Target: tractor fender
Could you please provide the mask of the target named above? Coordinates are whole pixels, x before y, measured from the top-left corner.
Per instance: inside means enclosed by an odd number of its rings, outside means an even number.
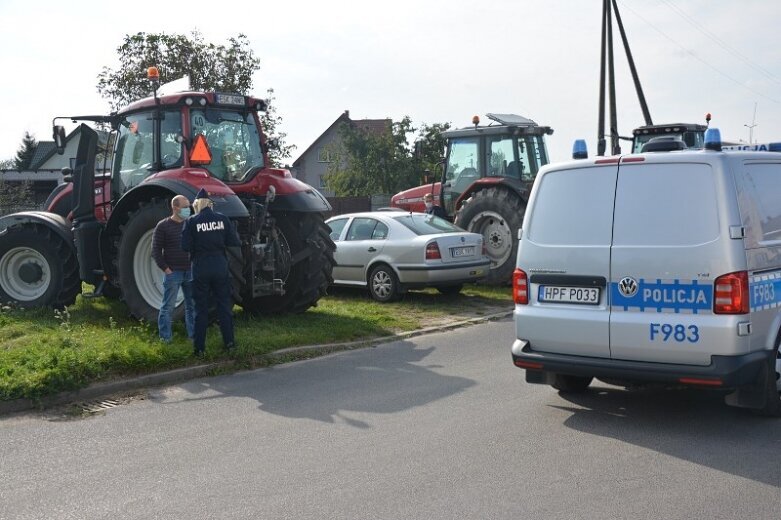
[[[455,208],[460,208],[464,201],[468,199],[477,192],[488,188],[497,187],[502,187],[512,192],[516,193],[525,204],[528,200],[530,192],[530,187],[516,179],[503,177],[486,177],[477,180],[473,183],[460,195],[455,204]]]
[[[332,210],[332,207],[326,198],[316,189],[310,189],[305,191],[286,194],[278,194],[274,200],[269,206],[269,210],[273,212],[328,212]]]
[[[124,214],[133,209],[141,202],[149,201],[154,198],[160,198],[169,199],[176,195],[183,195],[192,202],[201,188],[175,179],[162,178],[160,179],[151,179],[124,194],[112,210],[112,216],[109,220],[107,230],[110,234],[116,231],[122,218],[113,218]],[[215,210],[230,218],[240,218],[249,216],[247,208],[235,194],[228,195],[212,195]]]
[[[41,225],[54,231],[71,248],[75,251],[71,227],[71,223],[64,218],[57,214],[43,211],[26,211],[7,215],[0,217],[0,240],[5,235],[8,229],[15,226],[25,224],[30,224]]]

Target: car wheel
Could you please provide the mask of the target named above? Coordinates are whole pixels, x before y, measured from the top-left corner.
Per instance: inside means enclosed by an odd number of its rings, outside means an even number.
[[[439,286],[435,288],[442,294],[448,296],[455,296],[459,294],[463,288],[463,284],[457,284],[459,285]]]
[[[593,380],[593,377],[577,376],[562,374],[555,374],[554,381],[551,386],[563,393],[580,393],[585,391]]]
[[[384,303],[396,300],[399,296],[400,290],[398,279],[394,271],[388,265],[381,265],[374,268],[371,272],[368,282],[370,294],[374,300]]]

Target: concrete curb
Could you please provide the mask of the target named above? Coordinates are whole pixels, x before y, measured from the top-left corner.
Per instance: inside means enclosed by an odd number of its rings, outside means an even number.
[[[35,409],[43,409],[63,404],[93,400],[144,388],[167,385],[229,370],[238,364],[233,359],[214,362],[129,378],[106,382],[95,383],[77,391],[65,392],[45,397],[39,400],[21,399],[0,402],[0,416]],[[512,309],[479,317],[387,336],[349,342],[292,347],[253,357],[250,362],[257,364],[282,360],[287,356],[304,354],[310,352],[321,355],[329,353],[357,349],[437,332],[441,332],[504,318],[512,315]]]

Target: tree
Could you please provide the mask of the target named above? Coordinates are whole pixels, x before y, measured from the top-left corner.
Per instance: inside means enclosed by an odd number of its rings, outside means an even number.
[[[6,170],[15,169],[15,165],[16,163],[15,159],[2,159],[4,160],[0,160],[0,170]]]
[[[29,132],[25,132],[23,139],[14,161],[14,167],[18,170],[25,170],[29,169],[32,160],[38,143],[33,136]]]
[[[255,55],[246,36],[242,34],[229,38],[227,44],[207,43],[198,31],[192,31],[190,35],[140,32],[132,35],[125,35],[123,43],[117,48],[120,66],[115,70],[105,66],[98,76],[97,91],[109,101],[112,110],[117,110],[136,100],[152,94],[145,72],[150,65],[158,67],[161,84],[189,75],[191,87],[196,90],[210,90],[248,94],[253,87],[253,74],[260,69],[260,61]],[[277,139],[279,146],[270,153],[272,162],[288,157],[293,147],[284,143],[285,133],[277,133],[282,120],[272,105],[266,114],[262,115],[266,136],[271,139]],[[273,100],[273,88],[266,91]]]
[[[264,132],[268,138],[273,138],[277,139],[277,147],[269,147],[268,154],[272,166],[281,166],[283,159],[290,158],[292,151],[297,147],[294,145],[289,145],[285,144],[284,140],[287,134],[283,132],[278,132],[278,127],[281,126],[282,118],[277,114],[274,102],[275,99],[273,87],[267,90],[267,109],[265,113],[261,114],[260,120]]]
[[[31,209],[34,206],[31,187],[29,182],[11,182],[0,179],[0,215],[11,213],[15,211]]]
[[[359,196],[375,194],[391,194],[420,184],[422,171],[429,168],[432,172],[441,158],[445,145],[440,133],[449,127],[449,123],[428,125],[424,124],[419,133],[419,137],[423,142],[424,156],[422,161],[415,159],[409,144],[408,135],[416,132],[409,117],[405,116],[400,122],[390,124],[388,131],[380,134],[368,132],[356,125],[346,123],[340,128],[341,144],[330,150],[331,155],[338,158],[330,164],[325,183],[338,196]]]

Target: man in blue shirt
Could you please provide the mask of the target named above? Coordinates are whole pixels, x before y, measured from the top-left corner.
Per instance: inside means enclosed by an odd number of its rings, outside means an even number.
[[[197,214],[186,220],[182,232],[182,249],[190,253],[192,261],[192,273],[194,285],[195,312],[194,349],[195,356],[203,356],[205,349],[205,340],[208,324],[209,296],[213,294],[224,347],[229,350],[235,348],[232,309],[231,283],[227,255],[227,248],[241,246],[238,235],[229,218],[213,210],[213,203],[205,189],[200,189],[193,204]]]

